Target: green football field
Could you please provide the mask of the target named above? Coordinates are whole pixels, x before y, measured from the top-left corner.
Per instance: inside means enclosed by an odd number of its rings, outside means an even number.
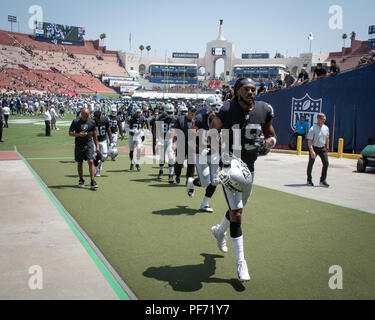
[[[193,200],[187,196],[183,178],[180,186],[167,184],[167,174],[162,181],[157,180],[158,166],[154,164],[143,165],[141,172],[129,172],[129,156],[122,151],[115,162],[105,161],[102,176],[96,179],[100,187],[96,192],[89,189],[88,167],[84,165],[87,188],[77,189],[78,177],[73,157],[74,139],[68,136],[68,127],[60,126],[60,131],[53,131],[52,137],[44,137],[44,126],[32,124],[10,124],[10,129],[4,129],[3,139],[7,142],[0,144],[0,150],[14,150],[14,145],[96,245],[120,276],[139,299],[300,299],[375,299],[375,292],[375,232],[375,217],[371,214],[300,197],[255,185],[251,199],[245,208],[242,225],[245,254],[252,279],[242,285],[236,278],[235,258],[231,247],[228,230],[228,253],[224,254],[219,251],[210,230],[212,226],[220,222],[227,209],[222,190],[219,186],[211,201],[215,213],[204,213],[197,210],[204,194],[204,189],[196,189]],[[328,268],[337,264],[343,269],[343,290],[333,290],[328,286],[331,275]],[[118,146],[126,146],[128,141],[124,140]],[[71,121],[71,116],[64,120]]]

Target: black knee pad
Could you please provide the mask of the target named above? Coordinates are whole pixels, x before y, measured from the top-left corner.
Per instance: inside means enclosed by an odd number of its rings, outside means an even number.
[[[242,234],[241,223],[238,223],[230,221],[230,236],[233,238],[237,238],[241,236],[242,236]]]

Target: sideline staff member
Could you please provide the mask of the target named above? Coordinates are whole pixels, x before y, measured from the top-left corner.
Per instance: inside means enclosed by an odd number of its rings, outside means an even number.
[[[94,143],[95,143],[96,153],[99,153],[98,141],[97,137],[95,121],[89,118],[89,111],[87,108],[83,108],[80,113],[80,117],[73,120],[69,130],[69,136],[75,137],[75,160],[78,164],[77,166],[79,178],[80,178],[79,182],[78,187],[84,187],[85,182],[83,178],[83,161],[86,160],[88,161],[90,177],[91,177],[91,183],[90,188],[93,190],[98,187],[98,186],[94,179],[95,169],[93,161],[95,157]]]
[[[298,136],[302,136],[303,141],[304,140],[306,136],[307,133],[308,135],[309,127],[307,120],[306,122],[306,117],[303,115],[301,115],[300,120],[297,121],[296,127],[294,131],[297,137]]]
[[[308,141],[309,153],[309,160],[307,170],[307,185],[314,186],[312,179],[312,170],[316,157],[318,156],[321,158],[323,166],[320,181],[320,186],[329,187],[329,184],[326,182],[327,172],[329,164],[328,158],[329,138],[329,128],[325,125],[326,117],[324,113],[319,113],[317,117],[317,123],[312,126],[309,131],[307,137]]]

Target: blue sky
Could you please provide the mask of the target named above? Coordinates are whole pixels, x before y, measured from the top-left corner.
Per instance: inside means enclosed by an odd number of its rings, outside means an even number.
[[[32,33],[27,24],[31,16],[28,12],[30,6],[37,5],[43,7],[43,21],[86,27],[86,40],[98,39],[100,33],[106,33],[107,37],[105,43],[110,50],[129,50],[129,33],[132,33],[132,49],[138,48],[140,44],[152,46],[151,54],[164,57],[166,49],[170,57],[172,52],[197,52],[204,57],[206,42],[217,39],[219,20],[224,19],[224,34],[227,39],[235,44],[236,57],[240,57],[243,52],[268,52],[273,56],[276,51],[288,56],[295,56],[309,51],[308,33],[313,32],[315,38],[312,44],[312,52],[339,51],[343,43],[340,35],[356,31],[358,40],[368,40],[368,26],[375,23],[375,0],[317,0],[313,1],[277,0],[239,0],[235,1],[209,0],[162,0],[126,1],[112,0],[102,1],[76,0],[52,1],[2,0],[0,19],[0,29],[10,30],[10,23],[6,21],[8,15],[16,15],[20,22],[20,31],[24,33]],[[331,30],[327,24],[331,16],[328,12],[331,5],[340,5],[343,10],[343,29]],[[18,26],[14,24],[13,31],[18,31]],[[351,44],[348,39],[346,45]]]

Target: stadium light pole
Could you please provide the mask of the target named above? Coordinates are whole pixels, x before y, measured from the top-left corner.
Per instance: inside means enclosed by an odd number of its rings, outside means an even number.
[[[17,18],[16,16],[8,15],[8,22],[12,23],[11,24],[11,32],[13,32],[13,23],[17,23]]]

